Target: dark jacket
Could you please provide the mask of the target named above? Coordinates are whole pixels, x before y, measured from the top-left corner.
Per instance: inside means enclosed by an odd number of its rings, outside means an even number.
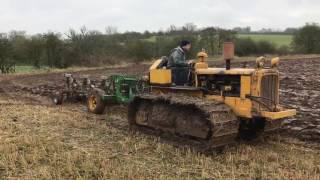
[[[187,67],[188,65],[186,61],[186,58],[184,50],[180,47],[176,47],[178,48],[173,49],[168,59],[168,65],[169,69],[171,67]]]

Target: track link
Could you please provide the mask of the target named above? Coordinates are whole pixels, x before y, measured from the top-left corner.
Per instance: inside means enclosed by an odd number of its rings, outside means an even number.
[[[147,94],[137,96],[129,106],[128,120],[131,128],[146,128],[171,134],[172,135],[182,137],[186,137],[200,141],[206,144],[208,148],[213,148],[222,147],[234,143],[238,137],[239,125],[239,121],[230,108],[222,103],[184,95],[170,94],[159,95]]]

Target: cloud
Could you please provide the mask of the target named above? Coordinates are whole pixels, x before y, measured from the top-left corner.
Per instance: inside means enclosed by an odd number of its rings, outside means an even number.
[[[25,30],[30,33],[37,33],[45,32],[49,30],[53,31],[66,32],[69,28],[73,28],[77,29],[84,25],[91,29],[103,31],[105,27],[109,25],[116,26],[121,31],[131,30],[136,31],[140,31],[149,30],[154,31],[167,28],[172,24],[180,26],[188,22],[192,22],[201,27],[206,26],[218,26],[226,28],[231,28],[237,26],[250,26],[254,29],[259,29],[265,27],[270,28],[283,29],[287,27],[298,27],[303,25],[307,22],[320,22],[320,11],[317,10],[320,6],[320,1],[314,0],[271,0],[267,1],[263,0],[226,0],[222,1],[214,0],[201,0],[197,1],[191,0],[94,0],[87,1],[81,0],[57,0],[53,1],[49,0],[2,0],[0,8],[0,32],[7,32],[11,30]]]

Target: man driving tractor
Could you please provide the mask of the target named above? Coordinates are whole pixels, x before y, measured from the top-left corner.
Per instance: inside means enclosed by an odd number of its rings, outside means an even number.
[[[171,69],[173,78],[172,76],[173,85],[177,85],[181,86],[182,85],[186,85],[188,81],[190,69],[189,67],[189,63],[186,60],[186,54],[191,48],[191,42],[186,40],[182,40],[179,46],[171,51],[171,53],[168,59],[168,63],[167,67]]]
[[[178,47],[173,49],[171,52],[170,57],[169,55],[168,66],[169,68],[176,67],[188,67],[188,64],[186,60],[186,52],[190,51],[191,47],[191,42],[187,41],[188,40],[185,40],[181,41],[179,46]]]

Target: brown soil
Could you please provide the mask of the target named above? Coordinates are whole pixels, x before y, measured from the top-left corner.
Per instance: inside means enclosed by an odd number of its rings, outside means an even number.
[[[226,148],[220,154],[214,151],[207,154],[201,153],[193,147],[199,146],[198,141],[174,139],[171,135],[168,139],[142,133],[130,133],[128,123],[125,115],[127,111],[126,107],[120,106],[108,107],[106,111],[107,115],[98,115],[87,113],[86,105],[79,103],[65,103],[61,106],[54,106],[48,96],[48,92],[61,88],[64,79],[63,73],[52,73],[48,74],[0,76],[0,179],[160,179],[280,179],[319,179],[320,163],[319,144],[281,136],[276,136],[249,143],[241,142],[236,145]],[[320,130],[314,124],[320,124],[317,110],[319,101],[319,91],[307,88],[314,88],[319,87],[318,74],[315,69],[320,64],[320,59],[315,61],[295,60],[282,63],[282,101],[291,106],[297,106],[299,113],[297,117],[287,120],[284,128],[291,135],[305,139],[316,140],[312,137],[308,137],[308,130]],[[129,67],[84,71],[73,73],[76,77],[87,74],[93,79],[103,75],[118,73],[134,74],[141,75],[148,71],[148,65],[134,65]],[[303,108],[309,108],[314,115],[309,117],[310,112],[305,112]],[[302,92],[308,94],[312,98],[305,99]],[[303,83],[301,86],[296,87],[297,82]],[[310,79],[298,79],[303,76]],[[309,72],[314,76],[308,77]],[[302,66],[307,69],[303,72]],[[289,67],[295,68],[290,71]],[[309,99],[313,102],[307,103]]]
[[[320,141],[320,71],[318,70],[320,67],[320,58],[315,58],[311,59],[304,59],[288,60],[282,61],[280,66],[281,78],[281,103],[286,106],[296,108],[299,114],[293,118],[287,119],[283,125],[283,130],[292,136],[305,140],[316,141]],[[60,89],[64,84],[64,80],[63,73],[49,73],[47,74],[19,75],[14,75],[2,76],[0,79],[0,96],[8,100],[21,101],[25,104],[33,104],[38,105],[53,106],[49,97],[50,93],[54,90]],[[91,79],[99,79],[100,76],[105,75],[105,76],[116,73],[120,73],[140,76],[147,73],[149,65],[131,65],[127,67],[115,68],[110,68],[95,70],[91,70],[75,72],[72,73],[76,78],[85,75],[89,75]],[[74,108],[78,105],[68,104],[64,108]],[[233,66],[241,66],[242,63],[233,62]],[[223,63],[218,62],[214,64],[221,67]],[[250,61],[249,66],[254,65]],[[85,109],[82,105],[81,109]],[[120,124],[124,124],[123,120]]]
[[[299,61],[288,61],[281,66],[280,71],[282,72],[281,77],[281,98],[282,104],[285,104],[290,107],[297,109],[297,116],[286,120],[284,125],[284,129],[288,130],[292,134],[302,139],[318,141],[319,143],[320,137],[320,70],[319,72],[320,65],[320,59],[311,59],[313,60]]]

